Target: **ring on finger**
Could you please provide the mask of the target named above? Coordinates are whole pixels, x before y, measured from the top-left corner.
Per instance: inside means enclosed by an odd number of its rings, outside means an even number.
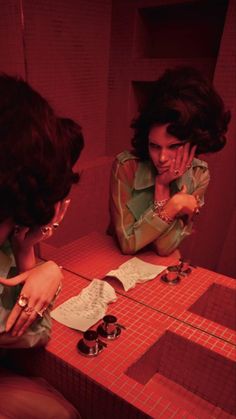
[[[56,291],[54,298],[58,296],[62,289],[62,284],[60,283]]]
[[[24,308],[24,312],[29,316],[31,315],[34,310],[34,308],[29,306],[27,306]]]
[[[28,297],[23,294],[20,294],[17,300],[17,304],[22,308],[23,308],[27,307],[29,299]]]
[[[38,313],[36,314],[42,318],[44,314],[44,313],[46,310],[46,308],[44,307],[39,310],[35,310],[35,312]]]

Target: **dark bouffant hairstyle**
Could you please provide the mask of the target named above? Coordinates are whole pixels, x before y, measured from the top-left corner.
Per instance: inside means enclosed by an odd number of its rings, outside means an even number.
[[[151,96],[146,103],[140,110],[137,119],[133,120],[131,126],[134,130],[134,136],[132,140],[132,145],[134,149],[134,153],[142,160],[149,159],[148,146],[148,137],[151,127],[156,124],[169,124],[167,128],[168,133],[176,137],[183,142],[189,142],[193,145],[197,145],[196,154],[215,152],[221,150],[224,146],[226,142],[225,134],[231,117],[230,112],[225,110],[223,101],[210,82],[196,69],[189,67],[178,67],[174,69],[168,69],[164,73],[154,84]]]
[[[71,144],[75,142],[68,140],[68,135],[63,133],[63,129],[48,102],[26,82],[20,78],[9,76],[5,74],[0,74],[0,194],[1,198],[0,209],[0,222],[8,218],[12,218],[16,224],[27,226],[46,225],[53,217],[55,212],[54,208],[55,204],[67,196],[73,183],[78,182],[78,175],[74,174],[72,168],[83,147],[83,139],[79,126],[78,146],[75,152],[71,150]]]

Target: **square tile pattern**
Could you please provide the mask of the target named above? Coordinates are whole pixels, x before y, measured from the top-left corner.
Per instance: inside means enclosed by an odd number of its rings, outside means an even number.
[[[79,409],[84,418],[198,418],[226,418],[235,417],[235,391],[236,386],[235,361],[236,356],[235,335],[231,322],[218,323],[222,316],[211,316],[211,312],[217,311],[213,303],[215,298],[219,309],[221,298],[224,305],[230,303],[232,308],[227,308],[225,318],[229,319],[234,307],[231,303],[231,292],[235,292],[235,281],[228,277],[197,267],[176,286],[168,286],[157,278],[144,284],[137,284],[135,288],[125,293],[116,279],[108,280],[116,289],[118,300],[108,306],[108,314],[113,314],[118,318],[118,322],[126,326],[117,340],[108,342],[108,346],[96,358],[87,358],[78,353],[76,346],[83,334],[53,321],[53,329],[52,338],[45,350],[33,350],[31,358],[21,351],[20,357],[27,370],[34,374],[40,373],[65,394]],[[42,258],[55,260],[64,267],[65,276],[63,290],[55,304],[59,304],[80,292],[94,278],[104,278],[109,269],[114,269],[131,257],[119,253],[111,238],[94,233],[87,237],[78,240],[62,248],[56,249],[44,244],[41,250]],[[177,254],[163,259],[148,250],[137,255],[144,260],[156,264],[170,265],[177,262]],[[208,292],[212,301],[208,307],[205,300]],[[98,323],[92,329],[97,329]]]

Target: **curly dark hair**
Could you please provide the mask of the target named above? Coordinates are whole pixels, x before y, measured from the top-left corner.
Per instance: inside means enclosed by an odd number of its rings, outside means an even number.
[[[0,209],[0,222],[8,218],[12,218],[16,224],[27,226],[46,225],[53,217],[55,204],[67,196],[73,183],[78,182],[78,175],[74,174],[72,168],[83,147],[83,142],[79,136],[80,145],[72,160],[71,144],[52,108],[45,99],[26,82],[18,77],[14,77],[4,74],[0,74],[0,194],[1,198]]]
[[[231,117],[230,112],[225,110],[223,101],[219,95],[215,90],[211,82],[204,77],[199,71],[191,67],[182,67],[184,66],[173,69],[168,69],[164,73],[154,84],[152,93],[145,105],[140,109],[138,118],[132,121],[131,127],[134,129],[134,136],[132,139],[132,145],[134,149],[134,153],[142,160],[149,159],[148,146],[148,137],[151,127],[157,124],[169,124],[167,128],[167,132],[184,142],[189,142],[193,145],[197,145],[196,154],[215,152],[221,150],[224,146],[226,142],[225,134]]]

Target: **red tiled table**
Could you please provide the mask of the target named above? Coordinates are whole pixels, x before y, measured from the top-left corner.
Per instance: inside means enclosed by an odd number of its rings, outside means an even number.
[[[227,368],[236,357],[235,349],[233,345],[192,327],[122,295],[118,295],[118,301],[109,305],[108,313],[114,314],[123,325],[127,328],[116,341],[108,342],[108,346],[97,358],[85,358],[77,352],[76,345],[82,334],[53,321],[53,333],[52,338],[45,350],[34,350],[29,358],[28,352],[23,351],[17,356],[25,365],[26,370],[45,377],[60,390],[70,400],[78,407],[84,419],[117,418],[188,418],[232,418],[232,376],[229,380]],[[147,357],[147,363],[138,368],[138,375],[148,372],[154,359],[161,359],[163,364],[158,366],[161,373],[156,372],[157,365],[151,366],[151,373],[145,383],[137,377],[132,378],[126,374],[127,369],[143,356],[159,339],[165,340],[162,353],[154,353]],[[80,292],[89,282],[75,274],[65,271],[65,276],[63,290],[57,301],[57,305]],[[222,402],[222,391],[218,391],[220,381],[227,391]],[[187,372],[182,358],[186,359],[189,353],[189,359]],[[212,395],[216,397],[220,407],[216,407],[212,402]],[[207,379],[209,383],[209,391],[203,388]],[[214,369],[210,366],[211,360],[215,356]],[[209,362],[204,362],[206,349]],[[197,363],[197,367],[192,363],[192,359]],[[191,372],[193,367],[196,378]],[[168,365],[172,365],[172,369],[168,370]],[[178,369],[178,377],[174,376]],[[193,389],[196,381],[197,388]],[[229,406],[227,401],[230,396]]]
[[[112,279],[108,281],[120,293],[142,304],[180,320],[187,324],[191,325],[229,342],[236,344],[236,335],[234,330],[213,320],[214,315],[207,318],[195,312],[189,311],[190,307],[213,285],[218,287],[222,290],[236,290],[236,280],[220,274],[199,267],[191,270],[192,272],[188,277],[183,277],[180,283],[176,286],[170,286],[162,282],[159,277],[144,284],[137,284],[135,288],[125,292],[118,280]],[[96,232],[73,242],[61,248],[56,248],[43,244],[41,251],[41,256],[46,259],[54,259],[65,268],[82,276],[90,280],[94,278],[103,278],[111,269],[115,269],[133,256],[127,255],[122,255],[111,237],[100,234]],[[147,262],[162,265],[170,265],[178,262],[177,254],[175,253],[168,257],[160,257],[151,251],[138,252],[137,256]],[[213,301],[213,308],[210,307],[208,311],[218,310]],[[231,307],[234,316],[235,314],[235,303]],[[223,299],[224,293],[221,292],[218,297]],[[231,300],[236,297],[228,296]],[[227,305],[227,299],[225,299],[225,305]]]
[[[116,269],[120,265],[128,260],[133,256],[129,255],[123,255],[117,247],[113,239],[109,236],[94,232],[70,243],[62,247],[56,248],[45,243],[42,243],[41,248],[40,255],[44,260],[52,259],[65,268],[73,272],[90,279],[103,277],[106,273],[112,269]],[[151,251],[140,251],[136,256],[141,258],[147,262],[158,264],[170,264],[177,263],[178,259],[178,252],[174,253],[169,257],[162,257],[158,256]]]

